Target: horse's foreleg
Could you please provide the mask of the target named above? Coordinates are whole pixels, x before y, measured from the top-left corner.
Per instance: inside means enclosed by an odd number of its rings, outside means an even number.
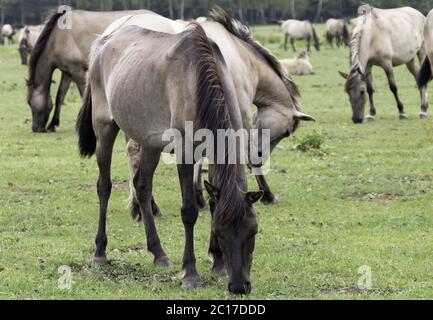
[[[204,198],[202,183],[202,180],[203,166],[202,162],[198,162],[195,166],[194,173],[194,185],[196,197],[197,204],[200,210],[206,208],[206,202]]]
[[[296,52],[295,42],[294,38],[290,37],[292,38],[290,40],[293,51]]]
[[[198,287],[201,285],[199,276],[196,267],[196,259],[194,251],[194,227],[198,218],[198,209],[194,189],[194,165],[179,164],[178,169],[179,179],[182,192],[182,203],[183,203],[181,211],[182,221],[184,225],[185,233],[185,244],[183,260],[183,269],[182,288],[187,289],[193,289]]]
[[[374,100],[374,92],[375,92],[373,84],[373,77],[370,69],[369,71],[367,71],[366,81],[367,87],[367,92],[369,96],[370,110],[369,114],[367,117],[367,121],[371,122],[372,121],[373,121],[377,113]]]
[[[284,48],[287,53],[288,50],[288,38],[289,36],[286,32],[285,37]]]
[[[111,169],[112,153],[115,140],[119,130],[115,124],[107,124],[102,126],[95,132],[97,138],[96,155],[99,171],[99,176],[97,184],[97,191],[100,204],[100,208],[98,232],[95,240],[96,246],[93,262],[96,265],[101,265],[107,263],[106,252],[107,241],[106,228],[106,220],[108,204],[111,193],[112,186],[111,175],[110,173]]]
[[[48,131],[53,132],[54,132],[56,127],[60,125],[60,115],[62,106],[64,103],[65,98],[68,91],[70,87],[72,80],[72,79],[69,75],[62,71],[61,80],[56,97],[55,106],[55,110],[52,121],[50,123],[47,129]]]
[[[274,204],[278,201],[276,197],[272,192],[264,176],[262,175],[255,175],[256,180],[258,184],[260,190],[264,192],[264,194],[261,200],[262,204]]]
[[[311,36],[308,36],[307,39],[307,51],[310,52],[311,46]]]
[[[421,102],[421,111],[419,115],[420,119],[427,119],[428,103],[428,99],[427,86],[422,86],[424,87],[419,88],[420,92]],[[415,59],[413,60],[407,64],[407,67],[410,73],[414,76],[415,80],[417,80],[419,70],[417,69]]]
[[[393,70],[392,63],[388,63],[383,66],[389,83],[389,87],[392,93],[393,93],[396,100],[399,113],[399,116],[400,120],[404,120],[408,118],[407,117],[404,111],[404,106],[400,99],[398,94],[398,90],[395,79]]]
[[[139,167],[134,178],[134,185],[136,192],[137,199],[139,203],[141,215],[141,219],[144,225],[146,236],[148,250],[153,254],[155,266],[170,266],[171,262],[165,253],[161,245],[159,237],[156,228],[153,215],[152,202],[153,176],[159,162],[161,152],[158,150],[149,150],[142,147]]]

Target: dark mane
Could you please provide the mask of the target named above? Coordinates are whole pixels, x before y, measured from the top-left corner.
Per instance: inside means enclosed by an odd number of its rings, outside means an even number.
[[[27,85],[28,89],[32,88],[34,87],[36,72],[36,68],[40,58],[44,51],[49,40],[51,34],[57,25],[57,21],[67,12],[60,13],[54,12],[47,17],[46,21],[46,25],[41,34],[32,52],[29,63],[29,76],[27,81]]]
[[[209,14],[210,19],[224,26],[226,30],[253,48],[255,53],[265,61],[269,66],[280,78],[284,83],[291,95],[296,109],[300,111],[301,107],[300,101],[300,94],[298,89],[292,78],[285,72],[277,58],[267,49],[254,39],[248,27],[230,16],[225,10],[218,6],[215,6]]]
[[[197,24],[193,24],[191,32],[189,36],[193,42],[191,56],[188,60],[193,61],[196,69],[197,83],[197,106],[198,104],[197,117],[201,128],[205,128],[212,131],[216,140],[218,129],[228,130],[233,128],[229,108],[234,106],[229,106],[226,97],[224,84],[221,80],[217,63],[224,63],[224,59],[217,45],[208,39],[202,27]],[[215,218],[218,223],[227,224],[236,224],[243,216],[246,210],[244,198],[237,182],[239,166],[232,164],[228,164],[228,157],[229,149],[226,144],[225,154],[226,160],[225,164],[214,164],[215,179],[213,182],[219,190],[220,197],[217,206],[216,214]]]

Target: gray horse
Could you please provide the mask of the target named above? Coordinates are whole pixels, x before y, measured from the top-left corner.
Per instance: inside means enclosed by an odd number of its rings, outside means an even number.
[[[376,109],[373,97],[374,93],[373,80],[371,70],[374,65],[379,66],[384,69],[387,76],[390,88],[396,99],[400,120],[407,119],[403,104],[399,98],[397,86],[394,76],[393,67],[405,64],[412,75],[416,78],[418,74],[416,59],[422,60],[425,56],[423,28],[425,20],[423,14],[412,8],[407,7],[396,9],[387,9],[387,10],[372,8],[359,18],[353,33],[351,47],[351,69],[349,74],[339,72],[346,81],[345,89],[349,96],[353,113],[352,118],[353,122],[358,124],[364,122],[364,113],[367,93],[370,101],[370,110],[367,120],[372,122],[376,114]],[[427,116],[428,102],[426,88],[425,86],[420,88],[421,102],[421,109],[420,118],[424,120]]]
[[[98,193],[100,200],[100,221],[94,263],[105,263],[107,238],[105,229],[107,208],[111,190],[110,168],[114,141],[120,129],[129,137],[138,142],[142,148],[140,166],[134,180],[141,212],[147,236],[147,248],[153,253],[156,265],[169,265],[170,261],[161,246],[154,222],[151,206],[153,176],[163,150],[167,143],[161,138],[168,129],[175,129],[184,133],[186,121],[193,121],[195,130],[203,128],[213,131],[215,138],[218,129],[229,130],[238,130],[242,128],[242,120],[232,80],[223,57],[217,45],[209,40],[201,26],[195,23],[186,31],[175,35],[151,31],[134,26],[124,26],[114,33],[97,41],[92,50],[89,67],[89,82],[86,92],[84,105],[79,115],[77,125],[81,155],[88,156],[96,153],[100,174],[98,182]],[[205,184],[211,198],[212,229],[218,250],[222,251],[230,278],[229,291],[235,294],[245,294],[251,291],[250,274],[256,233],[258,228],[252,204],[262,197],[263,192],[248,193],[245,167],[241,162],[240,148],[229,149],[226,145],[223,156],[228,159],[230,150],[235,153],[236,163],[211,165],[210,182]],[[183,277],[182,284],[184,288],[196,288],[200,283],[196,267],[193,236],[198,210],[195,199],[193,181],[194,165],[182,162],[178,167],[183,203],[181,214],[185,229],[186,241],[183,262]],[[292,111],[291,130],[296,122]],[[221,256],[216,263],[225,264]]]
[[[32,51],[29,64],[29,74],[27,84],[27,100],[32,112],[32,131],[39,132],[54,131],[60,123],[60,115],[62,103],[71,83],[76,83],[81,95],[83,95],[85,86],[85,77],[88,64],[88,57],[92,43],[110,24],[123,16],[146,12],[145,10],[135,11],[103,12],[94,12],[75,10],[69,13],[53,13],[46,20],[45,27]],[[62,72],[62,79],[56,99],[54,116],[47,129],[47,125],[53,106],[50,91],[53,73],[57,68]],[[63,19],[68,19],[72,28],[62,28],[63,24],[61,23]]]

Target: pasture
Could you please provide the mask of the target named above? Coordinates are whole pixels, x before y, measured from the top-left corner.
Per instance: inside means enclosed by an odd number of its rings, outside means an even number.
[[[351,121],[351,110],[342,79],[336,71],[348,71],[348,48],[331,49],[324,44],[324,26],[317,28],[322,42],[322,52],[312,52],[311,60],[315,69],[315,75],[295,78],[300,88],[305,112],[316,117],[317,123],[303,125],[296,136],[279,145],[272,158],[272,169],[268,176],[271,187],[280,202],[273,206],[256,205],[260,230],[257,238],[251,277],[254,292],[247,299],[433,299],[433,243],[433,121],[418,121],[419,95],[412,77],[403,66],[396,70],[396,78],[409,120],[400,122],[394,100],[382,70],[375,70],[376,103],[378,112],[375,123],[354,126]],[[108,216],[108,266],[93,268],[91,264],[98,218],[98,201],[95,186],[98,172],[95,159],[83,160],[79,158],[74,126],[81,101],[76,89],[67,96],[59,131],[51,134],[31,134],[31,115],[26,103],[25,85],[26,67],[20,65],[17,47],[0,47],[0,299],[233,299],[226,289],[227,281],[211,274],[207,253],[211,218],[207,210],[201,213],[196,229],[196,245],[197,265],[203,281],[203,288],[195,291],[182,291],[179,278],[184,240],[183,227],[180,217],[181,198],[176,168],[160,163],[154,182],[155,197],[165,216],[156,220],[162,244],[175,265],[168,269],[154,269],[152,256],[145,250],[143,226],[132,221],[126,202],[128,195],[128,171],[123,138],[119,136],[114,155],[112,172],[114,184]],[[293,52],[285,53],[283,49],[283,35],[277,26],[252,28],[258,39],[280,58],[293,57]],[[360,266],[371,267],[372,290],[360,291],[357,287]],[[70,266],[73,284],[69,291],[58,288],[59,266]],[[316,139],[324,139],[321,147],[301,151],[295,146]],[[250,190],[258,189],[251,176]],[[304,43],[298,42],[298,51],[305,47]]]

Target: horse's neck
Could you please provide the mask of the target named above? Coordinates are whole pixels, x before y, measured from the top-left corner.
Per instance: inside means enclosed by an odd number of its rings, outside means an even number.
[[[34,87],[36,88],[41,87],[45,89],[49,89],[51,85],[52,81],[52,77],[55,69],[54,64],[52,60],[52,55],[48,54],[47,47],[40,57],[37,64],[35,71],[35,76]]]
[[[267,107],[271,107],[276,104],[280,104],[288,101],[290,94],[285,86],[284,82],[277,74],[274,70],[263,61],[259,60],[257,64],[258,72],[258,78],[259,80],[257,86],[256,94],[254,102],[257,107],[260,108],[263,106]]]
[[[375,21],[373,16],[367,20],[362,20],[362,21],[355,31],[356,32],[354,40],[352,49],[351,66],[353,67],[358,65],[361,66],[362,70],[365,71],[369,63],[370,56],[373,31]]]

